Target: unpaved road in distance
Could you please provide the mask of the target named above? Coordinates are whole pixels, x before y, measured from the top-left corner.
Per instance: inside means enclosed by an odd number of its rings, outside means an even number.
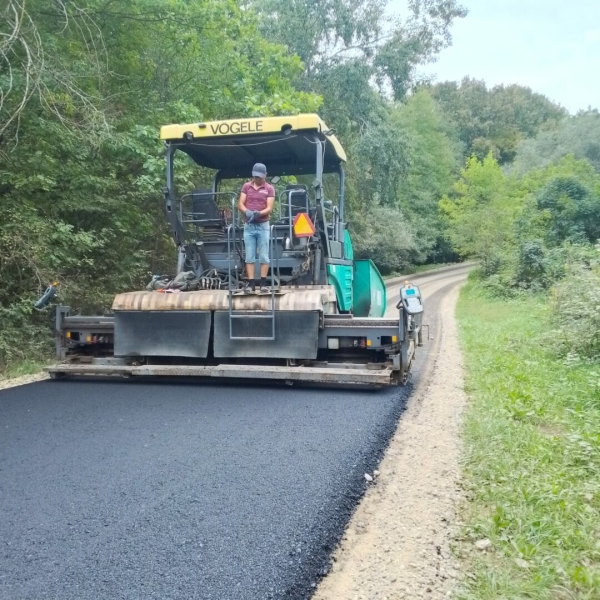
[[[413,386],[376,391],[288,388],[282,386],[104,381],[44,381],[0,391],[0,599],[218,599],[309,598],[329,566],[331,556],[365,488],[364,473],[374,473],[410,396]],[[381,568],[367,546],[340,547],[334,575],[326,578],[316,594],[338,599],[356,597],[383,598],[374,576],[366,567]],[[436,338],[420,350],[413,380],[429,380],[449,314],[437,315],[445,299],[465,276],[464,269],[415,277],[427,298],[427,319]],[[339,567],[357,558],[363,570],[358,582],[341,569],[342,583],[334,579]],[[356,515],[367,506],[373,490],[384,490],[389,474],[385,458],[378,484],[369,490]],[[375,515],[390,530],[398,515],[372,511],[368,527],[375,528]],[[398,548],[394,537],[386,537],[395,552]],[[387,454],[396,465],[393,443]],[[390,306],[395,305],[396,292],[391,288]]]

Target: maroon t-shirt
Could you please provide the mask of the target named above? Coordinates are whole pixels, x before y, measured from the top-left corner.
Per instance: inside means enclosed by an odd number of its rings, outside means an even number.
[[[252,211],[259,211],[264,210],[267,206],[267,198],[271,197],[275,198],[275,192],[273,186],[265,182],[264,184],[257,189],[255,189],[253,184],[251,181],[244,184],[241,191],[242,193],[246,194],[246,208]],[[269,215],[265,216],[261,216],[253,222],[264,222],[269,220]]]

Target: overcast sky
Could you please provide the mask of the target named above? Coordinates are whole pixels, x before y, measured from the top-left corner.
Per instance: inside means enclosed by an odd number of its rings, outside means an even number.
[[[484,80],[489,85],[517,83],[527,86],[564,106],[573,113],[591,106],[600,109],[600,0],[461,0],[461,4],[468,8],[469,14],[466,18],[456,21],[452,29],[453,45],[442,52],[438,62],[423,69],[426,74],[436,74],[436,81],[461,80],[465,75]],[[401,9],[406,6],[405,0],[390,0],[389,8]]]

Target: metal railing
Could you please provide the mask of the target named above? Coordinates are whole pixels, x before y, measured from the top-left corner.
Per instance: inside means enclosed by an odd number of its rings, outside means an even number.
[[[332,241],[343,241],[339,239],[339,227],[340,219],[339,208],[331,203],[330,201],[323,201],[323,213],[324,221],[323,226],[328,235],[328,238]],[[327,233],[331,227],[331,236]],[[328,220],[328,215],[330,215],[331,221]]]
[[[179,218],[186,235],[193,235],[196,240],[204,236],[209,241],[224,237],[224,228],[236,220],[236,194],[229,192],[218,192],[208,191],[196,192],[192,191],[182,195],[178,200]],[[194,202],[201,199],[212,200],[217,213],[216,215],[195,210]]]
[[[290,190],[287,190],[281,193],[279,197],[279,219],[283,219],[282,208],[282,204],[287,204],[287,213],[289,236],[290,242],[293,238],[293,208],[304,208],[307,214],[309,213],[310,201],[307,190],[301,189],[294,189]],[[306,195],[306,201],[301,204],[295,205],[291,202],[294,195]],[[286,200],[286,202],[282,202],[282,198]]]
[[[281,285],[281,275],[279,261],[279,254],[276,250],[277,239],[275,234],[276,232],[276,227],[273,225],[271,225],[270,230],[270,259],[271,263],[270,268],[271,272],[272,290],[274,295],[274,285],[273,270],[272,261],[275,260],[275,266],[277,274],[277,288],[279,292]]]

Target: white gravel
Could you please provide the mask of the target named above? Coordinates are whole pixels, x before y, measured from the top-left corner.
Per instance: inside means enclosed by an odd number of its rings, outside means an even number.
[[[333,558],[334,562],[329,575],[323,579],[312,600],[353,600],[426,598],[437,600],[451,597],[459,579],[458,565],[451,552],[452,532],[456,529],[455,510],[461,498],[459,459],[461,448],[461,416],[466,400],[454,312],[459,286],[455,286],[441,301],[435,329],[436,339],[427,343],[429,356],[421,372],[418,383],[379,469],[379,474],[357,509]]]

